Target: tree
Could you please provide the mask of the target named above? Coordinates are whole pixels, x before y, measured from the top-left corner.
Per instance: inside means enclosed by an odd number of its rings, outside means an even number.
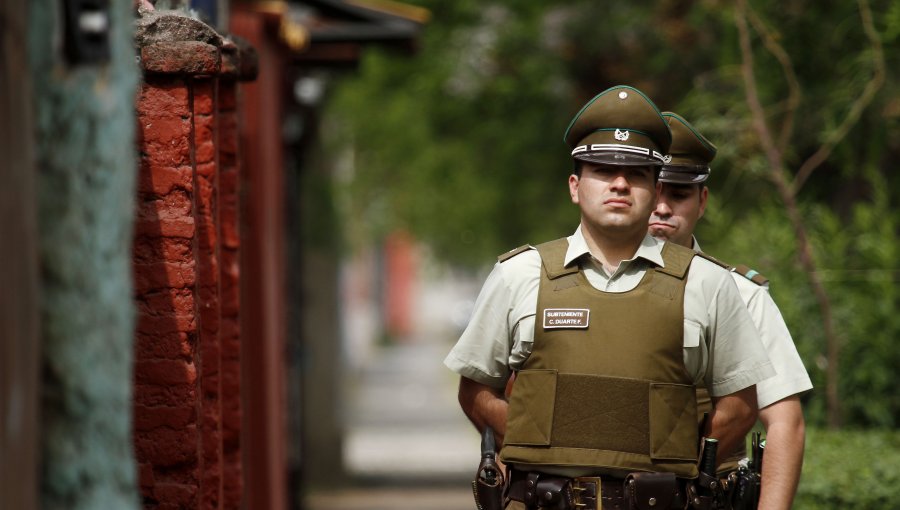
[[[881,42],[873,24],[871,10],[866,0],[857,0],[862,27],[871,44],[872,62],[872,77],[836,128],[827,133],[824,143],[791,175],[785,165],[784,156],[793,133],[795,115],[801,99],[801,86],[794,71],[790,56],[778,42],[768,28],[744,0],[737,0],[734,18],[740,35],[740,44],[743,61],[742,69],[748,106],[752,114],[752,122],[769,165],[769,176],[778,191],[795,232],[799,262],[806,271],[821,314],[826,341],[827,363],[826,389],[829,426],[836,428],[840,426],[841,418],[838,390],[840,339],[834,324],[831,300],[819,275],[819,266],[813,256],[808,233],[796,199],[805,182],[828,158],[836,146],[844,140],[850,130],[858,121],[863,111],[870,106],[876,94],[885,82],[885,64]],[[788,93],[777,141],[774,136],[759,96],[754,69],[754,51],[752,46],[748,21],[783,69],[788,88]]]
[[[735,5],[725,1],[549,2],[531,6],[514,0],[449,3],[421,0],[435,12],[418,57],[404,62],[383,53],[366,55],[358,78],[338,88],[329,109],[334,145],[353,155],[353,171],[340,174],[355,241],[401,226],[434,247],[438,255],[457,264],[484,265],[502,251],[524,243],[544,241],[572,230],[578,216],[565,193],[564,182],[571,164],[561,137],[573,113],[596,93],[621,82],[646,91],[661,108],[682,114],[720,148],[709,181],[714,200],[697,233],[706,249],[723,260],[751,265],[770,276],[775,295],[817,388],[827,387],[829,405],[818,390],[805,397],[810,423],[836,422],[839,406],[847,413],[847,423],[865,426],[900,425],[900,403],[888,386],[898,357],[890,347],[900,328],[889,309],[900,306],[895,290],[898,272],[890,254],[900,253],[897,236],[900,177],[892,168],[900,153],[900,105],[895,70],[900,48],[900,4],[873,0],[858,3],[758,0]],[[836,395],[853,390],[869,396],[836,404]]]

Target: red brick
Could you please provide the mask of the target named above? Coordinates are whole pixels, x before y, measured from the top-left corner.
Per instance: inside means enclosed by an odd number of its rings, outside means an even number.
[[[173,429],[180,429],[192,424],[196,424],[197,419],[196,414],[196,406],[192,405],[168,406],[156,406],[152,407],[136,404],[134,407],[134,428],[138,431],[147,431],[163,427],[167,427]]]
[[[213,255],[211,243],[203,243],[209,247],[205,249],[204,257],[198,267],[198,280],[205,286],[214,286],[218,283],[219,277],[219,272],[218,263]],[[202,301],[207,301],[212,297],[208,294],[203,294]],[[212,287],[212,291],[217,293],[216,289]]]
[[[191,260],[193,251],[193,244],[191,239],[164,237],[151,237],[143,236],[135,239],[133,250],[134,261],[138,263],[147,263],[154,262],[165,259],[172,260]]]
[[[190,141],[188,136],[174,141],[167,145],[163,145],[156,143],[151,145],[141,142],[140,148],[141,154],[141,161],[149,165],[175,167],[186,166],[190,166],[191,162],[190,151]]]
[[[231,271],[237,272],[237,264],[233,261],[227,261],[223,260],[223,270],[221,284],[220,306],[223,316],[237,316],[240,304],[239,287],[239,283],[236,275]]]
[[[145,264],[134,264],[134,281],[135,291],[140,295],[150,291],[168,288],[185,288],[193,286],[196,280],[193,261],[187,262],[175,261],[173,262],[161,262]]]
[[[142,461],[139,465],[139,484],[142,492],[149,488],[153,487],[155,483],[153,472],[153,468],[151,464]]]
[[[218,107],[219,111],[234,111],[236,107],[237,86],[235,80],[220,80],[219,84],[218,99]]]
[[[139,93],[137,108],[139,112],[165,113],[170,116],[181,117],[186,117],[190,115],[188,89],[185,80],[180,77],[166,77],[158,76],[146,76]]]
[[[135,434],[135,452],[138,459],[151,461],[155,467],[168,467],[196,463],[198,455],[197,448],[197,430],[196,425],[192,424],[182,428],[174,429],[166,427],[161,427],[146,431],[141,431]],[[155,492],[159,497],[158,484]]]
[[[170,316],[175,313],[188,314],[192,314],[195,308],[194,295],[193,291],[189,289],[163,289],[156,291],[144,294],[137,299],[136,303],[139,314],[153,316]]]
[[[163,406],[181,402],[195,402],[198,398],[196,385],[192,384],[172,385],[142,384],[138,382],[135,384],[134,399],[135,403],[148,406]]]
[[[135,234],[140,236],[161,237],[171,237],[189,239],[193,238],[195,231],[195,223],[193,218],[172,214],[167,217],[151,218],[139,218],[135,225]]]
[[[161,502],[158,510],[179,510],[192,509],[197,507],[199,490],[197,485],[192,484],[158,483],[154,489],[156,499]]]
[[[141,165],[138,180],[138,191],[142,193],[160,196],[167,195],[176,189],[182,190],[188,192],[193,191],[193,173],[190,166],[184,166],[178,167],[153,165],[148,161],[144,161]]]
[[[193,363],[182,360],[145,360],[136,362],[135,367],[135,372],[136,382],[144,384],[169,385],[178,385],[182,384],[189,385],[196,383],[197,377],[196,367]]]
[[[223,468],[223,510],[239,510],[241,507],[242,491],[242,471],[240,455],[240,451],[238,450],[232,453],[226,453]]]
[[[185,141],[189,143],[191,130],[190,119],[177,116],[162,115],[152,114],[139,115],[139,127],[143,137],[144,143],[144,147],[143,152],[150,154],[150,150],[159,146],[166,147],[173,147],[177,146]]]
[[[144,197],[137,203],[137,212],[139,219],[152,219],[180,217],[191,217],[192,205],[191,193],[184,190],[174,190],[170,193],[161,197]]]
[[[203,428],[211,434],[215,436],[214,441],[204,442],[203,448],[205,457],[218,457],[221,443],[221,435],[219,431],[221,420],[221,415],[217,400],[203,403],[203,420],[202,424]]]
[[[188,332],[180,331],[176,331],[161,333],[155,331],[151,334],[138,332],[135,347],[135,359],[139,360],[148,359],[191,359],[194,353],[194,349],[191,336]]]
[[[206,115],[210,115],[214,113],[214,88],[215,82],[211,79],[198,79],[193,82],[193,111],[195,116]]]
[[[193,312],[184,314],[165,316],[155,316],[140,314],[137,317],[137,332],[143,341],[149,341],[154,336],[167,336],[182,332],[188,333],[196,331],[197,323],[195,316]],[[184,350],[181,347],[179,351]]]

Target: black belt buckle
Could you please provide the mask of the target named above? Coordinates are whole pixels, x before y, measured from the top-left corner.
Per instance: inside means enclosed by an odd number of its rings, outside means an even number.
[[[599,477],[580,477],[572,479],[571,484],[573,504],[574,510],[600,510],[601,492],[601,481]]]

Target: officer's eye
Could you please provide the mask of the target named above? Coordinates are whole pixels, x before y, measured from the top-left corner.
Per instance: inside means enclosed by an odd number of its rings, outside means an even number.
[[[649,169],[642,167],[638,167],[628,171],[629,178],[645,180],[643,179],[649,179],[651,175],[651,171]]]

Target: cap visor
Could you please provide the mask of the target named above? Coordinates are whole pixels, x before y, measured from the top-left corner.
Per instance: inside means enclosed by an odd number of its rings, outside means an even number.
[[[672,170],[671,167],[664,167],[660,172],[658,181],[676,184],[695,184],[704,182],[709,178],[709,173],[698,173]]]
[[[593,163],[611,165],[634,166],[661,166],[662,162],[654,158],[633,154],[628,154],[616,152],[604,152],[602,153],[580,153],[572,157],[576,160]]]

